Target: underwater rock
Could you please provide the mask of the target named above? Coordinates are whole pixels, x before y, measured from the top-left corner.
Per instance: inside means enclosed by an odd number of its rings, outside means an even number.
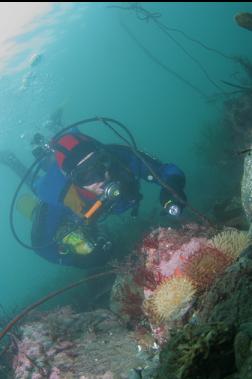
[[[237,151],[241,150],[246,146],[252,142],[251,122],[252,120],[252,108],[251,104],[252,96],[252,91],[245,91],[238,96],[232,98],[225,101],[225,111],[223,119],[223,127],[228,129],[229,133],[232,138],[234,146],[231,148],[237,150]],[[247,63],[247,67],[247,71],[252,71],[250,63]],[[251,78],[249,78],[249,82],[248,86],[252,85],[251,84]],[[246,63],[243,62],[244,66]],[[234,160],[233,164],[236,162]],[[252,73],[249,74],[252,75]]]
[[[251,354],[245,362],[243,366],[240,371],[238,379],[251,379],[252,377],[252,357]]]
[[[130,370],[128,374],[128,378],[126,379],[141,379],[141,373],[138,371],[134,369],[133,369],[131,370]]]
[[[252,219],[252,155],[248,154],[245,158],[244,163],[244,168],[242,180],[241,185],[241,193],[242,205],[245,212],[247,218],[250,223]]]
[[[164,379],[168,377],[174,379],[205,379],[209,378],[220,379],[252,379],[252,301],[251,297],[252,285],[252,262],[243,255],[226,270],[222,277],[216,280],[210,289],[203,294],[198,300],[193,317],[194,322],[188,324],[173,331],[169,340],[160,353],[160,360],[161,364],[156,379]]]
[[[151,361],[149,363],[141,372],[141,379],[152,379],[156,377],[158,371],[159,365],[160,367],[159,355],[155,355]]]
[[[245,215],[242,207],[241,198],[237,196],[231,198],[227,198],[223,200],[216,201],[213,207],[212,214],[213,212],[214,222],[217,224],[235,228],[240,229],[248,229],[249,226]]]
[[[139,261],[133,261],[132,267],[127,267],[128,273],[128,287],[121,298],[122,306],[118,308],[126,310],[124,306],[127,302],[123,297],[128,295],[128,304],[135,301],[138,311],[138,318],[135,325],[144,324],[146,329],[139,333],[138,341],[151,334],[156,342],[157,347],[161,352],[161,363],[157,378],[182,379],[242,379],[241,371],[248,379],[250,354],[247,355],[252,329],[247,321],[252,320],[252,301],[250,296],[252,289],[252,261],[250,257],[250,237],[247,232],[231,228],[227,228],[217,234],[212,230],[194,224],[185,226],[180,229],[160,228],[153,230],[145,237],[138,253]],[[142,306],[140,298],[135,300],[132,293],[137,289],[142,293]],[[116,289],[121,280],[117,279],[114,285]],[[157,377],[154,369],[153,377]],[[186,282],[186,287],[180,284]],[[143,377],[144,369],[141,373]]]
[[[209,291],[202,295],[198,303],[198,311],[197,315],[201,322],[207,323],[223,321],[237,325],[247,322],[252,319],[252,299],[251,295],[252,291],[252,261],[242,256],[231,266],[224,273],[212,286]]]
[[[252,13],[246,12],[242,12],[235,15],[235,20],[239,26],[248,30],[252,31]]]
[[[143,294],[143,289],[135,283],[134,278],[131,274],[122,276],[118,275],[114,283],[111,291],[110,300],[110,308],[115,314],[119,315],[122,320],[127,323],[135,324],[141,320],[143,316],[142,305],[144,297]]]
[[[144,239],[141,252],[145,255],[145,264],[146,272],[139,270],[143,281],[145,276],[147,280],[143,283],[144,291],[144,305],[143,309],[151,324],[157,339],[162,345],[164,335],[167,331],[167,324],[169,327],[178,323],[183,325],[192,307],[197,296],[208,288],[224,271],[237,257],[244,248],[248,246],[249,239],[246,232],[243,233],[234,229],[223,232],[213,236],[213,231],[198,227],[189,225],[182,228],[183,229],[160,228],[152,232]],[[152,283],[148,271],[154,273]]]
[[[171,315],[173,319],[180,318],[187,310],[194,291],[192,284],[192,292],[185,292],[188,286],[178,285],[187,280],[179,277],[177,280],[174,275],[179,275],[179,270],[182,268],[183,260],[193,252],[198,249],[201,243],[206,243],[207,239],[205,237],[207,231],[203,228],[190,227],[179,230],[168,228],[158,228],[145,237],[137,257],[138,259],[137,264],[133,263],[129,273],[123,277],[118,277],[112,289],[111,305],[111,309],[125,319],[131,320],[135,325],[143,319],[147,317],[151,323],[154,336],[161,344],[163,336],[167,334],[167,322]],[[173,285],[175,279],[178,282],[170,293],[176,295],[166,299],[166,290],[161,291],[166,282],[166,286]],[[200,237],[192,237],[197,234]],[[164,323],[160,323],[162,319]]]
[[[158,347],[162,346],[170,336],[170,329],[176,326],[183,326],[188,319],[198,296],[209,288],[213,283],[237,257],[244,248],[248,246],[249,239],[246,233],[232,229],[215,235],[213,230],[194,224],[190,224],[178,229],[160,227],[152,231],[145,237],[134,261],[128,265],[126,274],[119,274],[113,286],[110,305],[111,309],[134,328],[139,335],[139,326],[144,324],[146,328],[142,328],[142,337],[137,338],[143,345],[149,340],[149,349],[155,349],[155,341]],[[153,335],[154,341],[150,340],[149,335]]]
[[[245,257],[247,259],[252,259],[252,247],[251,245],[247,247],[240,255],[240,257]]]
[[[166,346],[160,354],[160,360],[161,364],[156,379],[163,379],[167,378],[176,379],[205,379],[209,378],[220,379],[231,373],[235,370],[234,363],[234,352],[232,347],[235,334],[235,330],[232,326],[221,323],[209,324],[205,324],[194,326],[188,325],[176,331]]]
[[[241,331],[236,334],[234,342],[235,360],[237,370],[240,370],[245,362],[249,355],[249,353],[251,341],[250,337],[245,333]]]
[[[40,318],[36,317],[36,321],[30,321],[21,327],[22,336],[17,345],[18,350],[13,360],[13,378],[18,379],[30,378],[37,379],[45,377],[52,379],[64,379],[68,378],[75,379],[85,378],[90,379],[128,379],[130,370],[141,368],[142,369],[150,365],[153,355],[146,352],[142,355],[138,349],[137,342],[134,338],[134,333],[128,330],[114,314],[105,309],[98,309],[92,312],[76,314],[68,306],[57,310],[41,314]]]
[[[212,323],[221,322],[234,326],[236,330],[235,337],[233,343],[233,349],[235,357],[235,361],[236,369],[233,375],[226,379],[248,379],[252,377],[252,301],[251,297],[252,285],[252,264],[251,259],[246,257],[246,254],[242,253],[240,258],[226,271],[222,278],[218,279],[213,285],[209,292],[204,294],[199,301],[197,315],[199,322],[208,323],[210,326]]]
[[[39,379],[46,377],[50,379],[173,379],[251,379],[252,355],[252,261],[246,252],[248,248],[239,256],[241,248],[247,246],[247,236],[236,230],[227,230],[214,236],[213,231],[194,225],[189,225],[180,229],[158,228],[145,237],[140,250],[136,253],[139,259],[124,267],[125,272],[118,275],[112,291],[111,306],[116,299],[114,311],[103,309],[77,314],[69,307],[60,308],[54,311],[39,314],[21,327],[21,335],[17,344],[17,351],[13,360],[13,379],[22,379],[26,378]],[[182,277],[183,282],[188,280],[197,291],[194,295],[187,295],[189,301],[185,302],[177,296],[179,291],[185,293],[184,287],[179,286]],[[156,292],[167,283],[177,285],[169,292],[171,296],[158,297]],[[156,317],[162,304],[162,313],[168,308],[173,309],[172,316],[168,313],[161,317]],[[156,309],[146,307],[146,301],[150,303],[156,294]]]

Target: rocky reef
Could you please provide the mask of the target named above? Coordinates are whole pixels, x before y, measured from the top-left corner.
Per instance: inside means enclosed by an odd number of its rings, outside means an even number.
[[[13,377],[17,379],[40,379],[44,378],[57,379],[91,379],[134,378],[134,374],[139,369],[143,370],[154,364],[153,355],[150,351],[140,349],[132,331],[127,330],[121,320],[109,310],[101,309],[80,314],[76,313],[69,307],[64,307],[50,312],[37,314],[37,320],[26,323],[21,327],[22,337],[16,341],[16,352],[13,362]]]
[[[153,378],[189,379],[222,378],[227,378],[229,374],[234,374],[233,378],[244,378],[239,374],[245,370],[241,365],[240,348],[237,343],[243,335],[244,331],[252,319],[252,314],[249,296],[251,276],[250,238],[247,232],[231,229],[227,229],[218,233],[195,224],[185,225],[182,229],[158,228],[145,237],[140,252],[140,262],[145,262],[144,266],[139,263],[131,273],[130,279],[118,278],[112,292],[112,303],[115,311],[120,313],[134,325],[140,324],[145,326],[144,334],[153,336],[160,352],[160,366]],[[243,355],[249,356],[249,349]],[[246,341],[250,337],[246,335]]]
[[[157,228],[148,233],[134,253],[121,267],[113,286],[107,308],[98,308],[89,312],[77,313],[70,307],[64,307],[45,312],[37,312],[21,325],[17,335],[12,336],[13,345],[12,374],[13,379],[155,379],[203,379],[207,378],[222,379],[252,378],[251,364],[252,360],[252,301],[250,296],[252,288],[252,251],[250,246],[251,240],[248,233],[231,228],[218,232],[196,224],[189,224],[179,228]]]
[[[214,283],[210,289],[199,298],[189,322],[181,328],[176,330],[161,354],[160,360],[161,364],[157,378],[187,378],[246,379],[252,377],[251,363],[252,359],[251,349],[252,343],[252,305],[251,301],[252,279],[252,256],[250,247],[244,251],[237,261],[231,265],[219,279]]]
[[[251,64],[241,59],[240,63],[247,70],[249,78],[248,88],[240,91],[225,101],[222,127],[230,142],[228,151],[223,151],[221,138],[220,159],[228,169],[232,168],[234,186],[230,192],[213,205],[211,214],[218,228],[212,228],[194,223],[161,227],[154,227],[154,217],[150,217],[140,228],[149,230],[122,263],[114,262],[113,267],[118,273],[106,303],[95,304],[95,309],[80,313],[70,307],[60,307],[50,311],[33,314],[12,334],[10,347],[12,368],[8,374],[13,379],[229,379],[252,379],[252,249],[251,244],[252,194],[251,122],[252,118]],[[134,236],[137,226],[124,224],[127,239],[119,241],[123,249],[127,244],[128,235]],[[233,151],[246,148],[246,157],[240,155],[239,162],[235,162]]]
[[[245,158],[244,163],[244,167],[242,180],[241,191],[241,196],[243,208],[245,212],[247,218],[249,222],[251,221],[252,217],[252,156],[249,152]]]

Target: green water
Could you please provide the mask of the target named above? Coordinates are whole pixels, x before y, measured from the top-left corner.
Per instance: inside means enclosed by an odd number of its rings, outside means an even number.
[[[202,157],[195,147],[200,141],[205,128],[210,124],[218,128],[221,112],[221,102],[210,102],[218,91],[207,78],[198,65],[151,21],[139,19],[134,11],[107,8],[110,3],[81,3],[55,4],[51,3],[50,10],[31,27],[30,31],[15,38],[16,46],[0,73],[0,149],[12,149],[27,166],[32,163],[30,140],[35,131],[40,131],[49,137],[54,133],[47,128],[49,118],[58,108],[62,107],[64,125],[86,117],[101,116],[113,117],[127,125],[135,137],[139,148],[159,157],[164,162],[173,162],[186,172],[187,179],[187,192],[190,203],[201,210],[206,210],[209,204],[216,201],[216,192],[233,185],[231,175],[223,176],[221,164],[213,164]],[[9,209],[13,194],[19,182],[16,176],[5,167],[0,164],[1,184],[1,237],[0,302],[5,308],[23,307],[43,295],[83,275],[81,270],[56,266],[45,261],[32,252],[20,247],[11,234],[9,223]],[[169,27],[179,29],[196,39],[228,55],[243,55],[252,58],[252,33],[238,27],[233,17],[239,11],[252,11],[251,3],[140,3],[151,12],[160,12],[160,21]],[[223,80],[231,81],[238,69],[234,62],[205,49],[183,37],[180,32],[170,32],[186,51],[199,61],[212,79],[225,90],[231,90],[219,82]],[[123,27],[123,22],[141,44],[157,59],[201,91],[207,99],[158,64],[134,41]],[[105,142],[121,142],[104,127],[92,125],[83,130]],[[158,205],[158,187],[143,186],[145,197],[143,209],[147,210]],[[29,222],[16,213],[15,224],[21,238],[29,243]],[[31,57],[37,53],[37,62],[31,63]],[[122,3],[112,3],[119,6],[126,6]],[[215,140],[211,148],[215,149]]]

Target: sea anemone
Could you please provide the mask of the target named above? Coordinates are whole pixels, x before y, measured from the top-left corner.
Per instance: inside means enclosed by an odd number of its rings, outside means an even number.
[[[241,231],[240,231],[233,229],[234,230],[230,230],[224,231],[214,236],[210,241],[210,246],[211,246],[223,252],[228,256],[230,257],[232,261],[236,260],[240,253],[250,245],[252,241],[247,232]]]
[[[144,304],[144,308],[153,320],[157,322],[164,322],[174,318],[187,306],[192,299],[196,291],[194,286],[190,280],[180,274],[179,276],[175,276],[164,281],[157,287],[150,298],[146,300]]]
[[[191,279],[193,283],[196,287],[199,292],[203,291],[210,286],[213,282],[215,278],[220,275],[231,262],[231,258],[219,250],[214,247],[205,246],[200,248],[195,254],[188,258],[184,265],[183,270],[187,276]]]

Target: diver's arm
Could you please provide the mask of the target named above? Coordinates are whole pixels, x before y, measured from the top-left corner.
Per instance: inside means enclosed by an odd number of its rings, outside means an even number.
[[[169,182],[171,177],[178,177],[180,186],[183,187],[185,186],[185,176],[184,172],[175,165],[171,163],[163,163],[158,159],[153,157],[146,153],[138,150],[136,155],[134,150],[127,146],[111,144],[107,146],[112,154],[116,155],[131,171],[135,176],[148,182],[149,182],[161,185],[159,179],[165,182]]]
[[[184,192],[185,182],[185,173],[172,163],[163,163],[159,160],[154,158],[147,154],[139,151],[135,154],[133,150],[129,147],[121,145],[110,145],[115,153],[127,166],[134,174],[137,178],[142,179],[150,183],[154,183],[161,186],[160,194],[159,198],[161,206],[169,212],[172,206],[174,205],[178,207],[180,212],[184,208],[187,199]],[[164,183],[168,187],[164,187],[160,182]]]
[[[63,192],[68,185],[69,179],[61,172],[56,163],[52,163],[43,176],[37,177],[33,184],[34,194],[42,201],[53,206],[61,206],[63,202],[62,201],[62,197]]]

